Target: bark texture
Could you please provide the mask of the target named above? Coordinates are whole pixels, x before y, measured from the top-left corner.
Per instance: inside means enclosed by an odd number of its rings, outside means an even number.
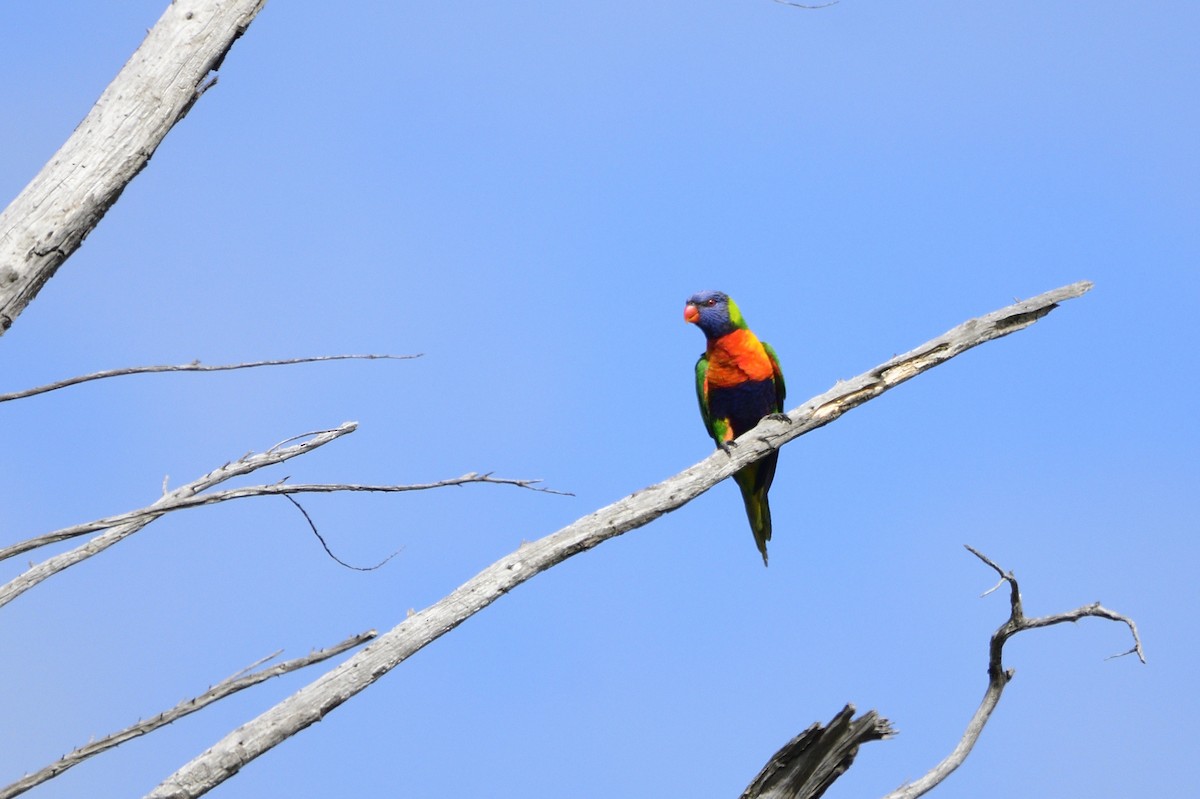
[[[212,74],[264,4],[266,0],[175,0],[60,150],[0,216],[0,336],[6,331],[57,269],[73,253],[145,165],[170,130],[215,80]]]
[[[895,733],[889,722],[879,717],[873,709],[853,720],[854,705],[847,705],[825,726],[815,723],[790,741],[774,755],[743,793],[740,799],[818,799],[852,764],[862,743],[893,737]]]

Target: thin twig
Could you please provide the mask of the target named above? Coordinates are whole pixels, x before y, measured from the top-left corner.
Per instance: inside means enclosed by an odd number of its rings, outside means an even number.
[[[1001,588],[1004,584],[1004,579],[1002,578],[994,585],[980,594],[980,598],[985,597],[993,593]]]
[[[79,747],[48,766],[0,789],[0,799],[11,799],[53,778],[89,758],[181,719],[219,700],[272,678],[326,660],[360,645],[376,636],[375,629],[351,637],[333,646],[302,657],[282,662],[257,672],[252,671],[261,664],[278,656],[278,652],[260,660],[211,687],[201,695],[181,702],[172,708],[131,726]]]
[[[965,548],[1000,575],[1001,584],[1008,583],[1010,588],[1010,616],[993,634],[989,642],[988,685],[981,703],[969,723],[962,737],[950,754],[921,778],[886,795],[885,799],[916,799],[929,791],[943,781],[963,763],[974,747],[991,714],[997,705],[1004,689],[1014,676],[1014,670],[1004,668],[1002,658],[1004,644],[1015,635],[1024,631],[1069,622],[1074,622],[1086,617],[1098,617],[1127,624],[1135,645],[1125,654],[1136,653],[1145,664],[1144,652],[1136,626],[1131,619],[1095,603],[1069,611],[1031,619],[1024,615],[1022,598],[1017,581],[1012,572],[1004,570],[994,561],[968,544]]]
[[[829,2],[817,5],[802,4],[788,0],[773,0],[777,3],[787,6],[808,10],[817,10],[826,8],[838,4],[839,0],[832,0]]]
[[[537,492],[568,496],[574,494],[538,485],[542,480],[495,477],[490,473],[471,472],[458,477],[424,483],[388,485],[356,484],[287,484],[281,483],[249,486],[200,494],[204,487],[188,491],[188,486],[163,495],[159,500],[147,507],[50,532],[0,549],[0,561],[43,546],[148,518],[155,518],[171,511],[204,506],[247,497],[315,493],[360,492],[394,493],[425,490],[479,483],[513,486]],[[261,456],[247,456],[235,463],[240,463],[247,457],[260,457],[273,456],[282,451],[277,444]],[[309,433],[313,437],[322,433]]]
[[[265,656],[241,669],[228,677],[223,682],[227,682],[236,680],[249,673],[260,666],[275,659],[281,655],[284,650],[280,649]],[[369,631],[373,634],[376,631]]]
[[[1040,628],[1068,622],[1075,622],[1088,617],[1101,618],[1125,624],[1129,628],[1134,645],[1126,651],[1107,656],[1105,660],[1114,659],[1135,653],[1143,664],[1147,663],[1145,654],[1136,624],[1131,618],[1106,608],[1097,602],[1070,611],[1032,619],[1025,619],[1022,630]]]
[[[197,360],[187,364],[140,366],[106,370],[65,379],[37,387],[0,395],[0,403],[25,398],[92,381],[128,375],[173,372],[212,372],[340,360],[374,360],[378,359],[401,360],[420,358],[421,354],[398,355],[384,354],[344,354],[342,355],[316,356],[286,359],[280,359],[217,365],[204,365]]]

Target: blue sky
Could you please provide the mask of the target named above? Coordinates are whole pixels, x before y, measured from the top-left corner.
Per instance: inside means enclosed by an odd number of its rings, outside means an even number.
[[[204,96],[83,245],[1,340],[4,392],[104,368],[146,363],[225,362],[343,352],[425,353],[418,361],[329,364],[224,374],[132,377],[3,405],[0,517],[5,542],[150,503],[160,491],[295,434],[357,419],[358,433],[263,476],[263,480],[419,482],[476,471],[542,479],[574,498],[482,486],[417,495],[306,498],[305,505],[338,555],[365,565],[403,548],[385,568],[365,575],[336,566],[283,499],[249,500],[177,515],[28,593],[0,612],[1,784],[87,741],[165,708],[281,647],[292,657],[369,628],[388,629],[517,546],[702,459],[711,449],[695,408],[691,370],[703,338],[682,320],[683,300],[704,287],[727,290],[784,362],[790,407],[970,317],[1082,278],[1097,285],[1030,329],[967,354],[784,448],[773,493],[772,566],[762,569],[733,484],[530,581],[217,790],[221,797],[276,795],[737,796],[776,747],[849,701],[892,719],[901,736],[868,747],[828,796],[876,796],[927,771],[957,740],[983,691],[987,638],[1008,612],[989,571],[961,548],[969,542],[1018,574],[1030,615],[1100,601],[1140,622],[1150,664],[1104,658],[1129,647],[1124,628],[1097,620],[1025,634],[1007,648],[1016,676],[973,756],[936,794],[945,797],[1190,795],[1200,782],[1189,729],[1200,708],[1195,696],[1198,431],[1194,420],[1200,201],[1200,9],[1186,2],[1065,4],[857,3],[804,12],[772,2],[614,3],[269,4],[225,61],[218,86]],[[165,8],[163,1],[0,6],[0,195],[13,198],[64,140]],[[36,796],[138,796],[229,730],[315,678],[314,670],[271,682],[69,772]]]

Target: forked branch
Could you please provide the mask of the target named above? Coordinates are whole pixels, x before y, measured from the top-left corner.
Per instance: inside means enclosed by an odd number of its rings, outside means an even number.
[[[851,765],[860,743],[889,737],[895,733],[889,723],[870,711],[851,723],[854,707],[848,704],[825,728],[817,723],[796,737],[775,754],[743,794],[741,799],[816,799]],[[1002,580],[985,595],[1008,583],[1010,590],[1010,616],[993,634],[989,642],[988,685],[984,698],[952,753],[920,779],[888,794],[883,799],[916,799],[944,781],[970,754],[1014,671],[1003,666],[1002,657],[1004,643],[1019,632],[1094,617],[1123,623],[1129,627],[1134,647],[1114,657],[1136,653],[1144,664],[1145,656],[1134,620],[1094,603],[1066,612],[1030,619],[1024,615],[1022,599],[1015,577],[977,550],[967,545],[968,550],[994,570]]]
[[[1014,670],[1004,668],[1002,657],[1004,644],[1015,635],[1028,630],[1076,621],[1090,616],[1125,623],[1132,635],[1133,647],[1117,656],[1135,654],[1145,664],[1144,650],[1136,625],[1132,619],[1095,603],[1069,611],[1030,619],[1024,615],[1022,599],[1017,581],[1012,572],[1005,571],[989,558],[972,547],[966,546],[968,550],[995,571],[1001,578],[1000,586],[1007,582],[1010,590],[1010,617],[992,634],[989,646],[988,683],[983,700],[968,724],[963,736],[949,755],[921,778],[886,795],[885,799],[916,799],[943,781],[964,762],[976,743],[991,714],[997,705],[1005,688],[1014,676]]]
[[[167,513],[246,497],[356,491],[393,493],[481,483],[513,486],[548,493],[564,493],[536,485],[541,481],[506,478],[472,472],[459,477],[429,483],[401,485],[329,484],[277,484],[250,486],[209,493],[202,493],[223,482],[288,460],[320,447],[356,430],[357,423],[347,422],[338,428],[306,434],[298,443],[275,446],[265,452],[248,454],[174,490],[164,492],[159,499],[147,507],[45,534],[0,549],[0,560],[46,545],[102,530],[101,534],[74,548],[37,563],[0,587],[0,608],[29,589],[71,566],[97,554],[135,533]]]
[[[100,535],[73,549],[54,556],[33,566],[7,583],[0,587],[0,608],[41,582],[75,564],[93,556],[135,533],[168,511],[162,507],[182,501],[218,484],[267,466],[283,462],[331,442],[358,429],[356,423],[348,422],[335,429],[319,432],[292,446],[272,448],[266,452],[246,455],[170,492],[166,492],[142,514],[130,520],[112,525]]]
[[[278,483],[248,486],[199,494],[183,495],[176,491],[147,507],[49,532],[0,549],[0,561],[40,547],[147,518],[151,520],[169,512],[215,504],[241,498],[312,493],[364,492],[373,493],[398,493],[477,484],[507,485],[544,493],[569,496],[570,492],[561,491],[540,485],[541,480],[497,477],[490,473],[470,472],[458,477],[424,483],[402,484],[348,484],[342,483],[298,484]]]

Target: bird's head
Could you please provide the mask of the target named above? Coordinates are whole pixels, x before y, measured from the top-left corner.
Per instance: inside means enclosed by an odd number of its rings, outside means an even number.
[[[727,294],[719,291],[702,291],[689,298],[685,307],[684,317],[687,322],[696,324],[705,334],[708,339],[718,338],[746,325],[736,304]]]

